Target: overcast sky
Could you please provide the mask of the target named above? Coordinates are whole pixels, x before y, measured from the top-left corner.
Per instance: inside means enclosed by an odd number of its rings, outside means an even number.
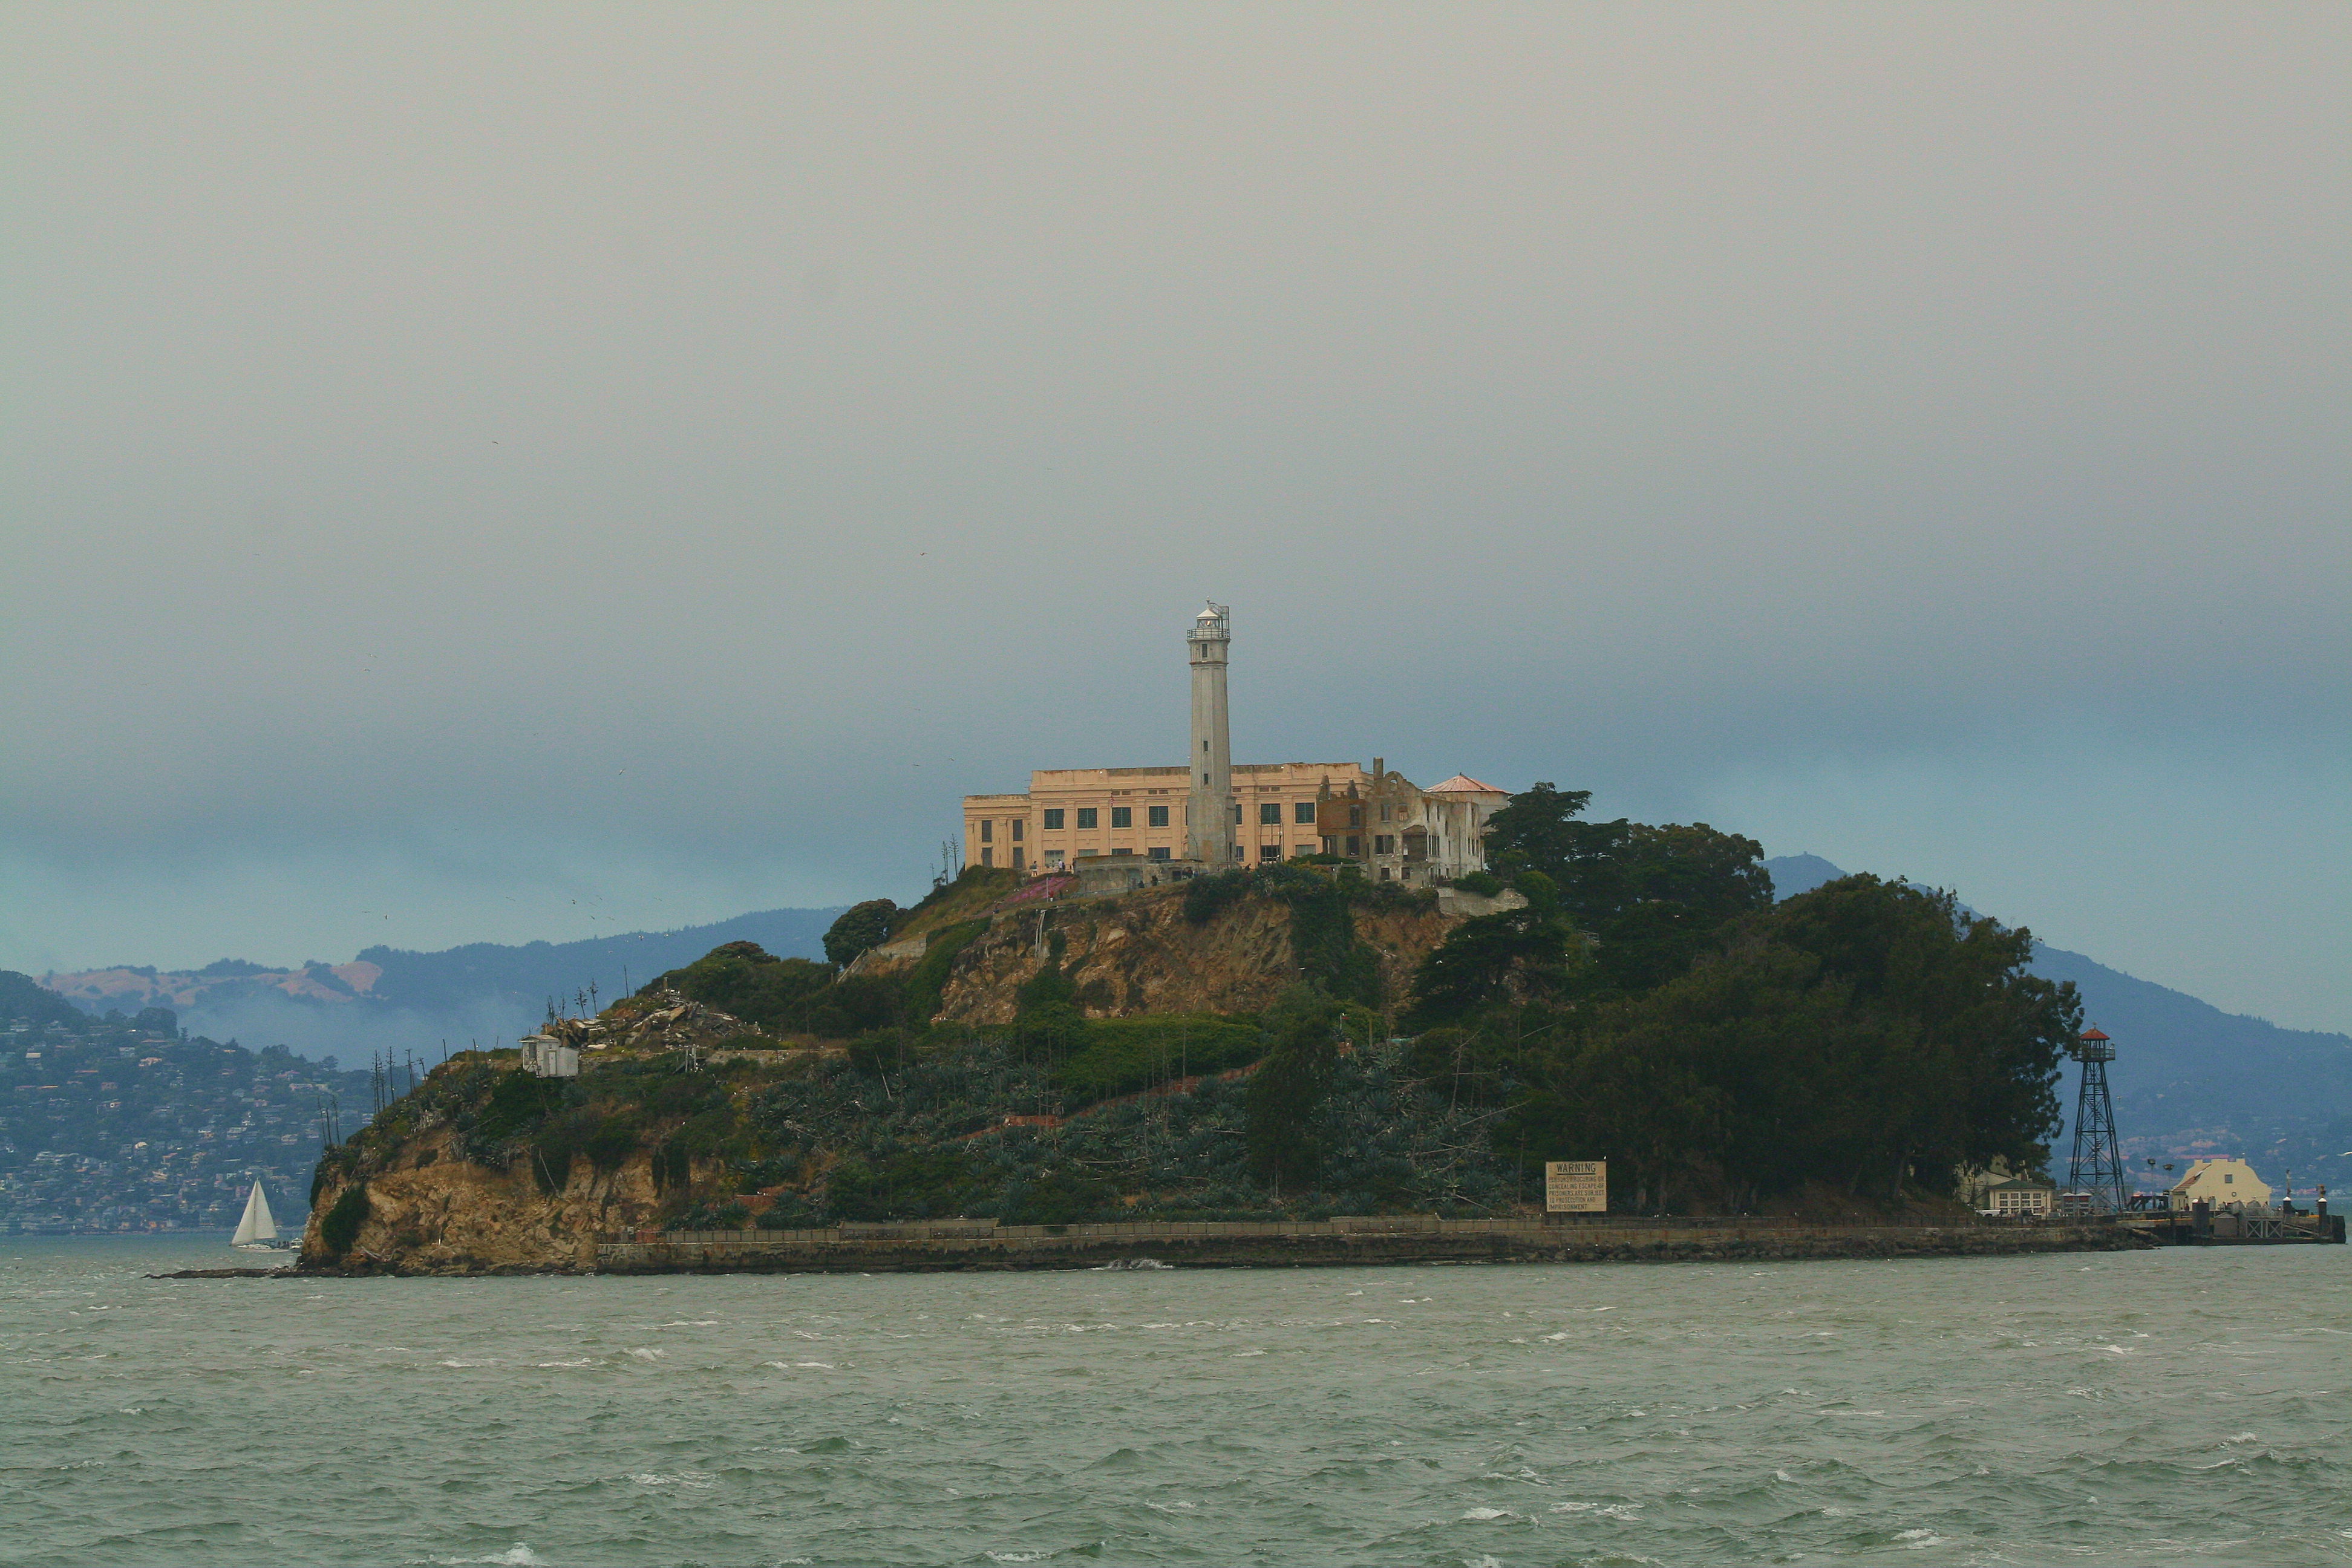
[[[1599,815],[1713,822],[1788,852],[1938,883],[2064,947],[2282,1023],[2352,1028],[2352,533],[2346,325],[2352,15],[2344,5],[2028,5],[41,6],[0,9],[7,416],[1,433],[0,966],[347,958],[362,945],[555,939],[921,889],[964,791],[1021,788],[1029,767],[1171,763],[1185,742],[1184,627],[1204,595],[1233,604],[1234,742],[1241,760],[1383,758],[1412,775],[1592,787]]]

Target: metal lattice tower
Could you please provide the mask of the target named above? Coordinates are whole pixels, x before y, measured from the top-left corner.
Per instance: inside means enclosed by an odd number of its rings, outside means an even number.
[[[2073,1053],[2082,1068],[2068,1191],[2090,1194],[2095,1211],[2121,1214],[2126,1206],[2125,1176],[2106,1074],[2106,1064],[2114,1059],[2116,1051],[2110,1037],[2094,1026],[2080,1037]]]

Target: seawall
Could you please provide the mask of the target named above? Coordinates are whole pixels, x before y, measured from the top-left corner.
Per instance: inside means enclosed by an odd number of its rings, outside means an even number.
[[[1594,1217],[1560,1220],[1461,1220],[1398,1216],[1289,1222],[1220,1222],[1003,1226],[967,1221],[848,1226],[800,1231],[674,1231],[598,1244],[582,1267],[606,1273],[722,1272],[881,1272],[1094,1268],[1150,1262],[1187,1268],[1251,1268],[1438,1263],[1758,1260],[1992,1255],[2141,1249],[2150,1243],[2112,1224],[1898,1223],[1830,1225],[1778,1219]]]

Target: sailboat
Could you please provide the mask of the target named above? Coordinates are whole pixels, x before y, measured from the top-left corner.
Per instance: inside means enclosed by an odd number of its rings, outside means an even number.
[[[285,1248],[289,1243],[281,1239],[271,1210],[260,1182],[257,1178],[253,1183],[244,1212],[231,1241],[232,1247],[247,1250],[273,1250]]]

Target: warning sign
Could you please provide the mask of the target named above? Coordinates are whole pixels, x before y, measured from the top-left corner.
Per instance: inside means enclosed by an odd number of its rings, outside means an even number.
[[[1604,1213],[1607,1209],[1606,1161],[1547,1162],[1545,1168],[1546,1209],[1551,1213]]]

